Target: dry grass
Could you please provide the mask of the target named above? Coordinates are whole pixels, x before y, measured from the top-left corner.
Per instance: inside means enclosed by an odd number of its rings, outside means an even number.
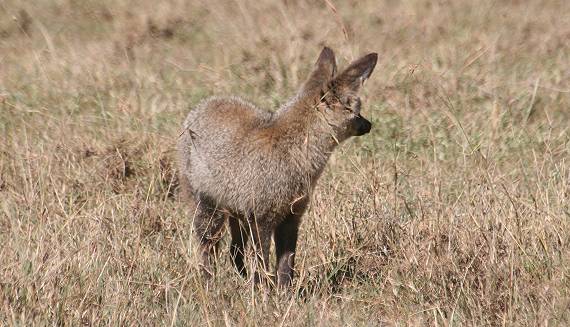
[[[0,4],[0,324],[17,325],[260,325],[473,325],[570,325],[570,18],[568,1],[372,1],[130,1],[4,1]],[[231,269],[225,245],[214,287],[205,289],[198,278],[190,218],[176,198],[176,181],[172,166],[173,147],[184,115],[200,98],[212,94],[238,93],[272,109],[295,92],[324,43],[334,48],[343,64],[368,50],[380,52],[380,62],[366,88],[366,114],[375,123],[371,135],[345,143],[334,156],[317,189],[312,206],[302,226],[294,297],[256,290]]]

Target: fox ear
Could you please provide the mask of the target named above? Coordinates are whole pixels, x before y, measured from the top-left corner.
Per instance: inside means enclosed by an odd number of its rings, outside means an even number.
[[[302,87],[303,91],[313,91],[320,90],[327,85],[328,82],[333,78],[336,73],[336,61],[335,56],[333,50],[328,47],[324,47],[319,56],[315,65],[314,69],[307,80]]]
[[[347,89],[355,92],[358,91],[363,84],[369,77],[372,73],[374,69],[377,62],[378,57],[378,53],[371,53],[355,61],[351,64],[340,74],[335,78],[333,82],[334,86],[338,88]]]

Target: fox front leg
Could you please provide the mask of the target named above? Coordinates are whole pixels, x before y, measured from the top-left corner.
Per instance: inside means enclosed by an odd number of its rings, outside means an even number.
[[[274,236],[276,251],[276,273],[277,285],[280,287],[286,287],[290,285],[294,276],[294,270],[295,254],[301,217],[296,215],[292,215],[287,218],[277,226]]]

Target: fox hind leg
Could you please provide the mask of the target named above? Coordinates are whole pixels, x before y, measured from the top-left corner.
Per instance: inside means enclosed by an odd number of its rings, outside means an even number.
[[[214,276],[214,261],[217,250],[217,246],[223,234],[223,230],[225,219],[226,218],[224,213],[218,210],[213,202],[204,197],[198,197],[194,219],[194,233],[199,242],[199,251],[201,258],[201,266],[203,275],[207,280]]]
[[[247,270],[245,266],[244,256],[246,251],[245,248],[251,236],[253,243],[253,250],[256,260],[255,265],[252,267],[254,271],[254,281],[257,285],[262,282],[268,282],[267,276],[268,270],[269,251],[271,239],[271,233],[266,226],[259,226],[256,222],[254,218],[242,219],[230,216],[229,223],[232,236],[232,241],[230,249],[230,254],[235,268],[243,277],[247,277]]]
[[[269,252],[270,248],[272,232],[267,226],[258,226],[255,221],[250,223],[250,227],[252,232],[252,236],[256,261],[254,278],[254,282],[258,284],[262,283],[266,285],[270,285],[270,280],[268,277]]]
[[[248,233],[247,228],[243,226],[243,222],[238,218],[231,216],[229,219],[229,223],[232,239],[230,247],[230,255],[235,268],[244,278],[247,277],[247,272],[244,261],[245,249],[248,239]]]

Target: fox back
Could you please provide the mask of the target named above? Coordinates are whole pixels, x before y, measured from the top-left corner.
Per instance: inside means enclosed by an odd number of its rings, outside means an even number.
[[[334,148],[347,138],[368,133],[372,125],[360,114],[360,100],[356,95],[360,87],[372,72],[377,60],[377,54],[369,54],[351,64],[345,71],[337,75],[334,54],[329,48],[324,48],[313,71],[294,98],[274,112],[261,109],[251,103],[236,97],[206,99],[190,112],[185,121],[178,145],[180,158],[180,176],[196,210],[194,225],[205,254],[217,242],[215,229],[223,225],[224,213],[228,214],[233,222],[242,226],[235,231],[252,230],[261,243],[264,238],[267,244],[280,224],[290,220],[299,221],[307,205],[310,195]],[[289,283],[292,276],[292,263],[286,272]],[[211,221],[218,216],[218,223]],[[255,222],[255,231],[250,227]],[[261,259],[268,255],[263,253]]]

